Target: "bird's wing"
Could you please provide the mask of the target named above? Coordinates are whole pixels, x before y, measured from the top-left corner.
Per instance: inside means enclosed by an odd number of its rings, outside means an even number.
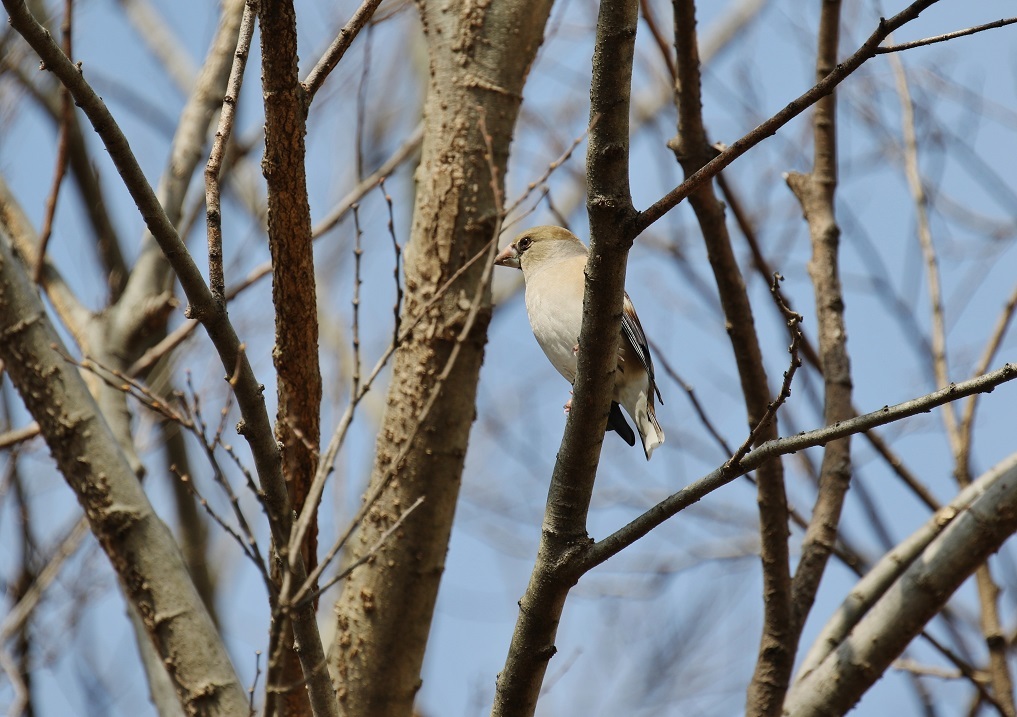
[[[627,293],[625,293],[623,305],[622,324],[622,331],[646,371],[650,386],[659,401],[663,403],[659,390],[656,385],[653,365],[647,340],[633,305]]]

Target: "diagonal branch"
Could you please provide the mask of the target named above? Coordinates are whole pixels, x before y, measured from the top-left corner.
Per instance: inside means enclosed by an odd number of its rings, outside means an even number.
[[[988,473],[974,485],[981,494],[951,520],[949,524],[910,564],[907,569],[874,603],[834,650],[793,686],[786,701],[784,714],[792,717],[845,714],[922,629],[973,571],[1017,529],[1017,467],[1012,460]]]
[[[342,28],[325,53],[308,75],[302,84],[306,94],[306,101],[308,105],[313,101],[314,97],[330,73],[336,67],[359,33],[370,20],[382,0],[364,0],[351,17],[347,24]]]
[[[172,679],[182,705],[196,713],[228,715],[244,714],[247,700],[216,629],[190,579],[171,532],[155,513],[77,368],[63,359],[66,352],[21,264],[14,255],[8,236],[0,231],[0,358],[31,415],[35,417],[60,469],[83,506],[92,531],[101,544]]]
[[[894,53],[942,42],[1017,23],[1017,17],[1011,17],[956,31],[918,40],[887,46],[880,47],[875,51],[879,54]]]
[[[893,32],[919,16],[921,12],[939,0],[918,0],[890,19],[881,19],[878,27],[855,53],[839,63],[825,78],[774,115],[728,147],[702,168],[638,215],[634,222],[635,234],[640,233],[659,219],[698,188],[756,145],[774,134],[782,127],[832,91],[863,64],[877,54],[879,44]]]
[[[609,559],[678,513],[734,479],[756,469],[766,461],[778,456],[787,455],[897,421],[922,413],[928,413],[934,408],[967,396],[991,392],[999,385],[1017,379],[1017,364],[1008,363],[998,370],[902,403],[890,406],[818,429],[769,441],[748,453],[740,462],[729,467],[725,464],[664,500],[616,532],[591,546],[584,552],[582,569],[587,570]]]

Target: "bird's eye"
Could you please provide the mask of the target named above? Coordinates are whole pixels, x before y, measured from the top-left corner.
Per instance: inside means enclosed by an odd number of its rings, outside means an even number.
[[[532,239],[529,237],[522,237],[517,243],[517,248],[519,252],[524,252],[530,247],[532,243]]]

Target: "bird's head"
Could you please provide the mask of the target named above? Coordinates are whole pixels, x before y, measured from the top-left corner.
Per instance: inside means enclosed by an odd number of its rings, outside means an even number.
[[[538,226],[523,232],[494,259],[496,265],[522,269],[525,275],[530,269],[535,268],[550,259],[558,259],[578,255],[586,255],[587,249],[577,237],[566,229],[555,226]]]

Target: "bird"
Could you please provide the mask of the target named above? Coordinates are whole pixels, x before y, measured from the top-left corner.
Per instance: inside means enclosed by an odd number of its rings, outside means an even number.
[[[496,256],[494,264],[522,270],[525,286],[525,305],[534,336],[550,362],[566,380],[573,384],[576,376],[585,284],[585,269],[589,250],[572,231],[556,226],[536,226],[518,235],[513,242]],[[653,364],[647,340],[632,302],[626,292],[624,296],[618,367],[607,430],[613,430],[632,447],[636,438],[618,407],[622,406],[637,426],[647,461],[666,438],[655,416],[654,398],[663,403],[655,382]],[[566,414],[571,406],[571,397],[565,407]]]

